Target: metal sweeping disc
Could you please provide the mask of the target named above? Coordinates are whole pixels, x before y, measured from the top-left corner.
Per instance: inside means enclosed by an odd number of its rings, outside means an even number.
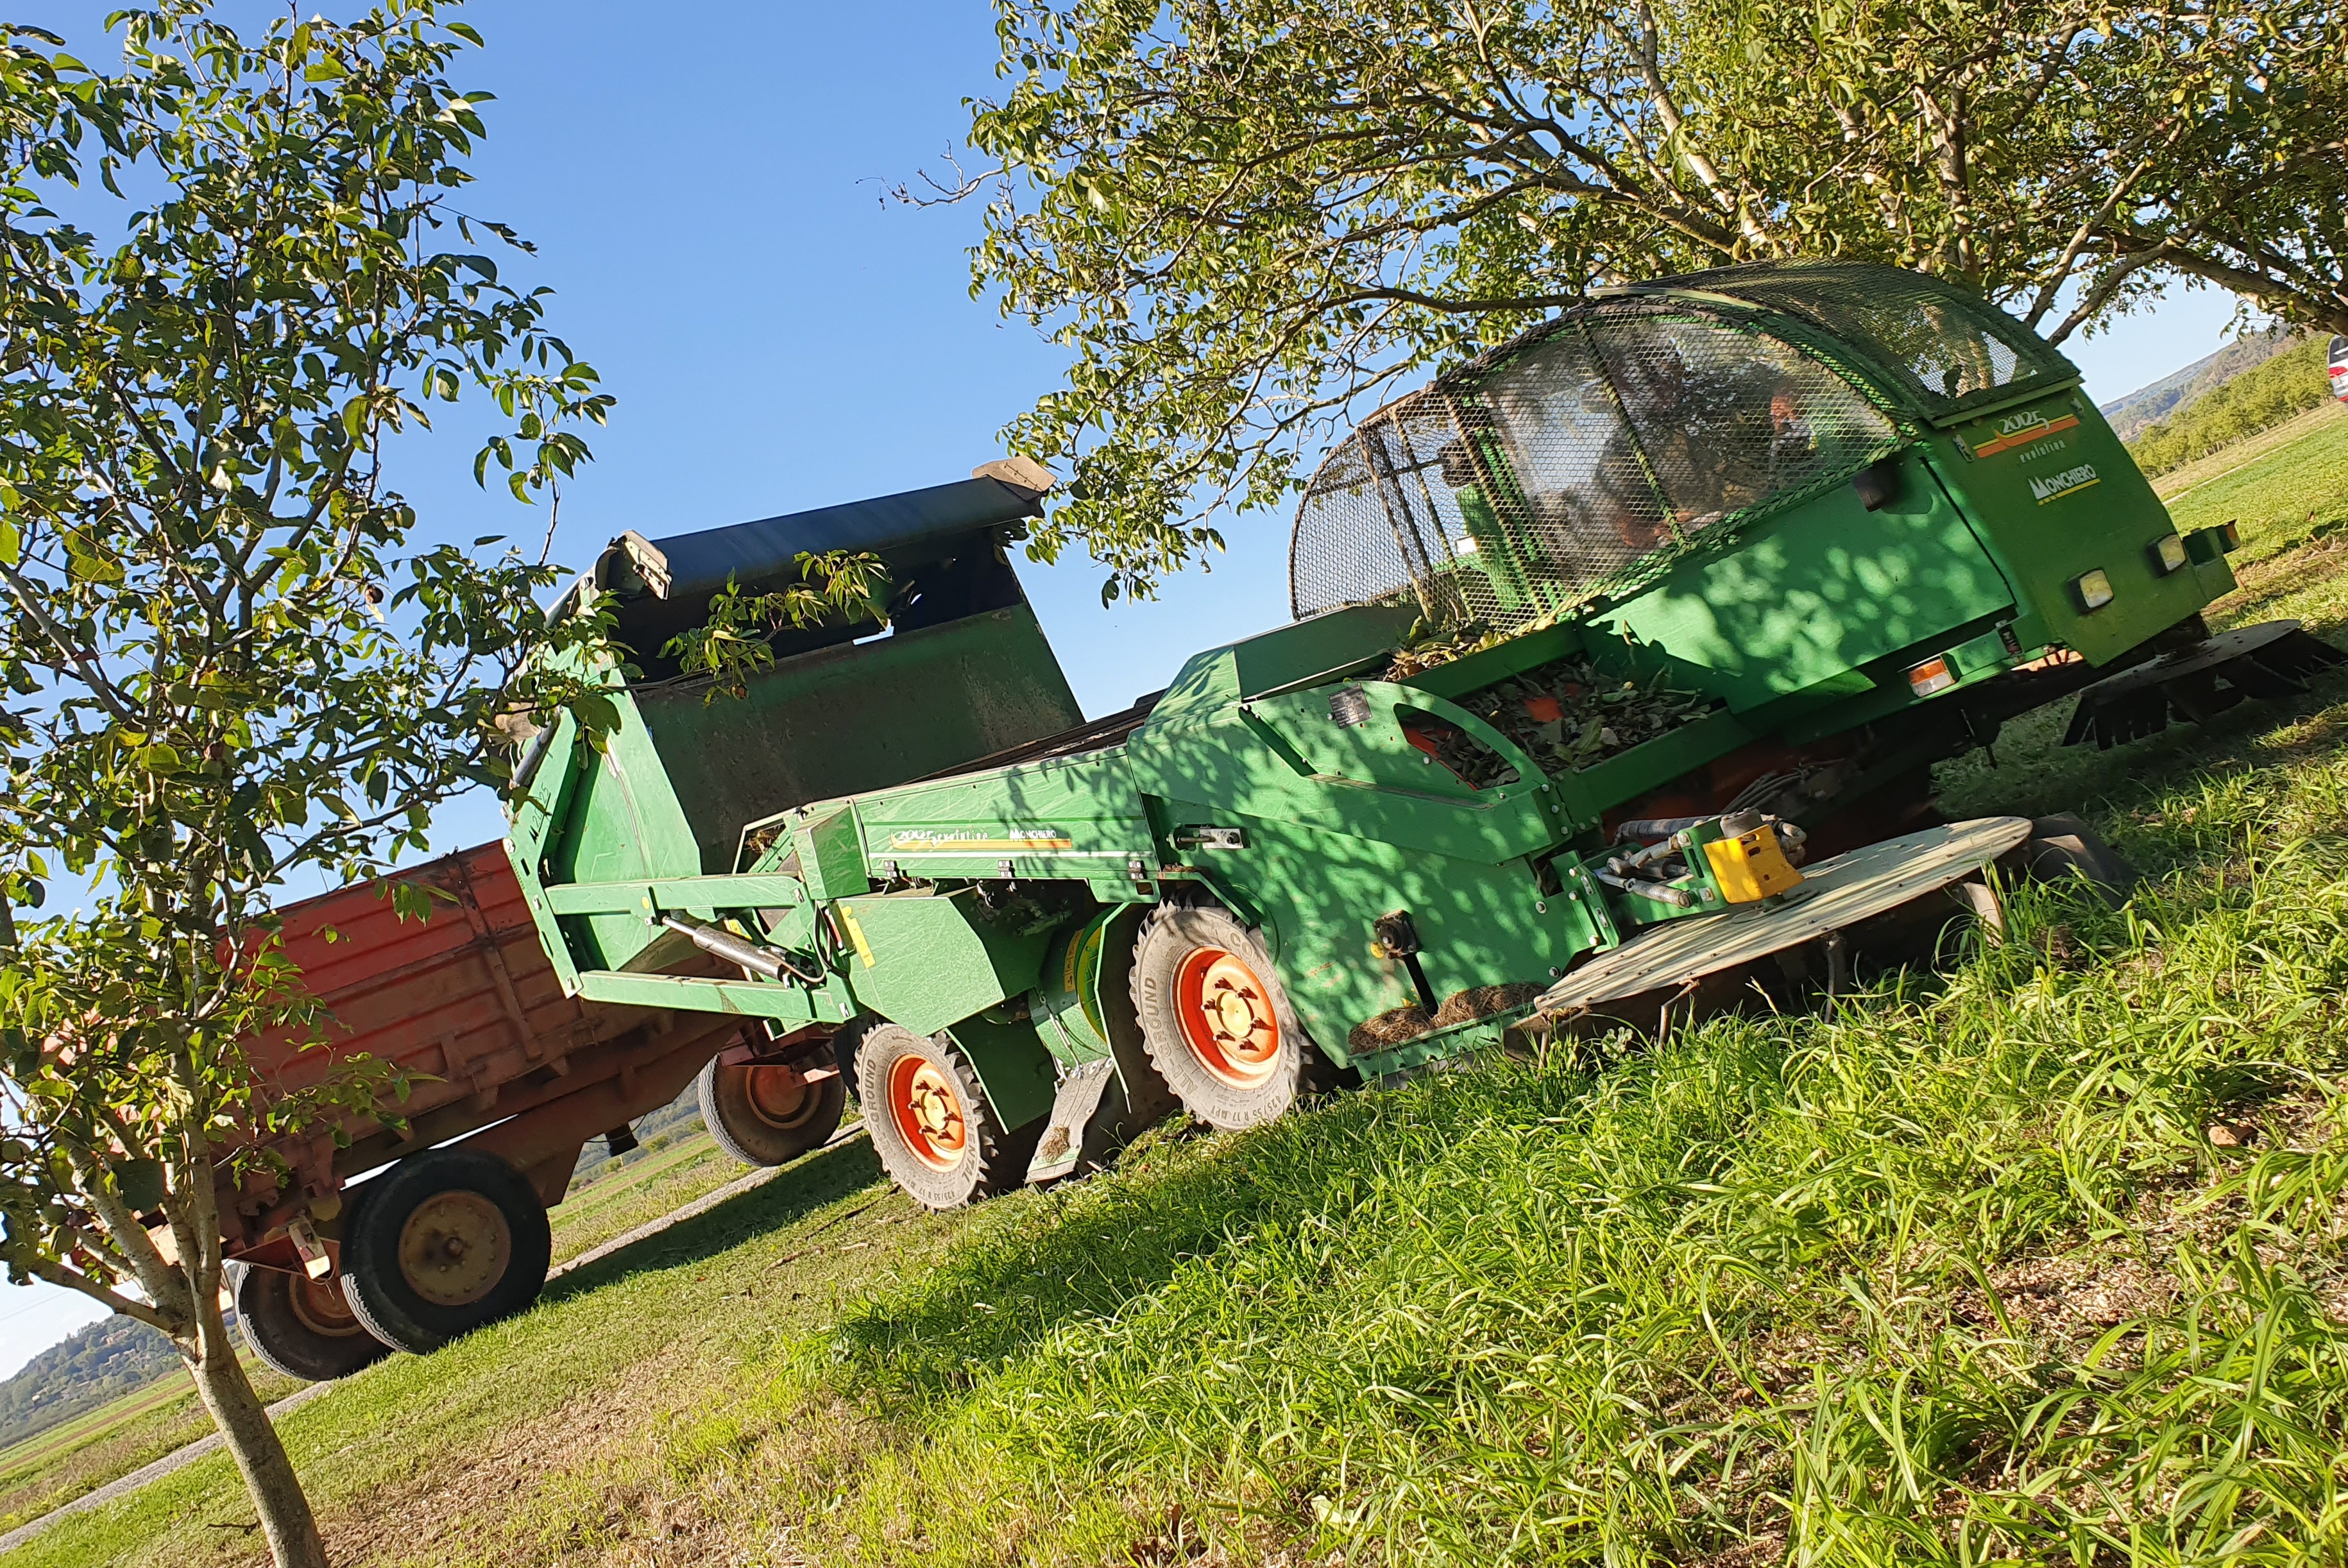
[[[1713,916],[1686,919],[1654,927],[1572,971],[1539,998],[1538,1011],[1552,1014],[1572,1011],[1695,980],[1857,924],[1967,877],[2026,841],[2033,828],[2027,818],[2000,817],[1969,820],[1881,841],[1804,869],[1804,882],[1787,894]]]

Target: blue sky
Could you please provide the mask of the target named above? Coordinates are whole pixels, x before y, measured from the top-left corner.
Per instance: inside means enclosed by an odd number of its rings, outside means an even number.
[[[1058,353],[969,295],[964,250],[976,235],[975,209],[907,209],[882,195],[959,145],[965,98],[994,92],[992,11],[978,0],[868,0],[855,6],[705,3],[674,7],[578,0],[477,0],[463,12],[489,45],[460,62],[456,85],[496,92],[469,207],[518,226],[542,253],[514,274],[555,288],[554,323],[620,399],[611,428],[590,436],[598,458],[565,496],[556,556],[576,567],[623,529],[660,536],[957,479],[1000,453],[996,432],[1054,383]],[[1226,523],[1228,554],[1163,585],[1159,601],[1100,606],[1100,571],[1081,559],[1022,573],[1082,705],[1097,716],[1163,685],[1188,655],[1285,619],[1285,519],[1259,514]],[[2215,349],[2234,307],[2229,295],[2185,294],[2096,339],[2065,346],[2102,402]],[[451,439],[415,443],[397,479],[436,534],[541,533],[544,514],[471,484],[469,449]],[[82,1297],[40,1286],[0,1288],[0,1377],[98,1311]],[[110,4],[35,3],[18,14],[61,34],[93,65],[115,58],[98,28]],[[493,804],[473,800],[444,814],[441,849],[458,849],[501,831]]]

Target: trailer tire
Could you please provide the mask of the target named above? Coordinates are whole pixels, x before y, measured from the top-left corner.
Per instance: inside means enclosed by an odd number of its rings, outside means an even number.
[[[2062,884],[2082,877],[2114,908],[2126,902],[2141,874],[2075,813],[2060,813],[2034,820],[2030,837],[2020,851],[2028,874],[2034,879]]]
[[[843,1075],[798,1086],[796,1094],[775,1092],[771,1080],[781,1076],[773,1065],[750,1063],[724,1066],[715,1057],[704,1068],[695,1085],[702,1119],[715,1142],[727,1155],[747,1166],[777,1167],[826,1143],[839,1126],[847,1099]]]
[[[1298,1020],[1260,940],[1227,911],[1209,904],[1167,904],[1151,913],[1138,934],[1131,986],[1149,1059],[1189,1112],[1220,1130],[1265,1124],[1284,1114],[1321,1075],[1323,1060]]]
[[[973,1069],[948,1038],[927,1038],[884,1021],[860,1030],[853,1053],[866,1130],[884,1168],[901,1188],[930,1210],[951,1210],[1022,1185],[1043,1118],[1022,1130],[1000,1130]]]
[[[458,1148],[430,1150],[407,1159],[372,1183],[343,1241],[346,1297],[353,1311],[375,1336],[395,1348],[423,1354],[532,1305],[543,1286],[552,1250],[547,1212],[529,1181],[506,1162],[487,1152]]]
[[[375,1336],[351,1309],[339,1277],[314,1282],[304,1275],[232,1261],[224,1264],[243,1338],[263,1364],[285,1376],[310,1382],[330,1381],[357,1371],[389,1354],[391,1348]]]

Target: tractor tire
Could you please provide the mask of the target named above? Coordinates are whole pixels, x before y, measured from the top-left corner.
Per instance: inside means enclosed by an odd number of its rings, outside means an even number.
[[[2114,908],[2125,903],[2141,874],[2078,816],[2072,813],[2060,813],[2034,820],[2032,833],[2020,851],[2027,874],[2035,880],[2064,884],[2079,878],[2092,884],[2103,899]]]
[[[1033,1150],[1046,1120],[1041,1116],[1022,1130],[999,1129],[973,1069],[948,1037],[925,1038],[894,1024],[879,1023],[860,1030],[854,1053],[866,1130],[884,1168],[899,1186],[926,1208],[948,1211],[1022,1185]]]
[[[716,1057],[704,1067],[696,1084],[701,1116],[715,1142],[729,1156],[747,1166],[777,1167],[826,1143],[839,1126],[846,1101],[845,1078],[839,1075],[815,1082],[787,1086],[787,1071],[769,1064],[749,1063],[723,1067]]]
[[[338,1276],[314,1281],[304,1274],[232,1262],[226,1265],[242,1334],[262,1363],[285,1376],[311,1382],[331,1381],[359,1370],[389,1354],[390,1347],[373,1335],[352,1311]]]
[[[372,1183],[344,1238],[345,1295],[354,1313],[375,1336],[395,1348],[423,1354],[531,1305],[543,1286],[551,1257],[551,1232],[545,1210],[528,1179],[492,1154],[458,1148],[430,1150],[407,1159]]]
[[[1148,1055],[1160,1076],[1189,1113],[1219,1129],[1243,1129],[1272,1121],[1332,1075],[1303,1028],[1257,936],[1229,913],[1215,906],[1167,904],[1151,913],[1137,935],[1131,986]]]

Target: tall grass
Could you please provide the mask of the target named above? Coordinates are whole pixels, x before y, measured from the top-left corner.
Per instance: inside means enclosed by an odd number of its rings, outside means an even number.
[[[841,1550],[886,1562],[916,1540],[929,1561],[1185,1560],[1200,1538],[1241,1559],[1297,1550],[1366,1562],[2338,1561],[2348,1547],[2348,1346],[2339,1239],[2348,1143],[2338,1140],[2348,928],[2348,767],[2329,759],[2207,781],[2158,801],[2130,847],[2176,872],[2118,913],[2066,892],[2016,892],[2010,940],[1981,950],[1933,991],[1892,986],[1828,1018],[1738,1019],[1601,1060],[1498,1063],[1350,1099],[1244,1137],[1160,1150],[1131,1170],[971,1232],[932,1274],[850,1310],[832,1337],[828,1384],[911,1441],[839,1498]],[[1060,1498],[1119,1498],[1125,1534]]]

